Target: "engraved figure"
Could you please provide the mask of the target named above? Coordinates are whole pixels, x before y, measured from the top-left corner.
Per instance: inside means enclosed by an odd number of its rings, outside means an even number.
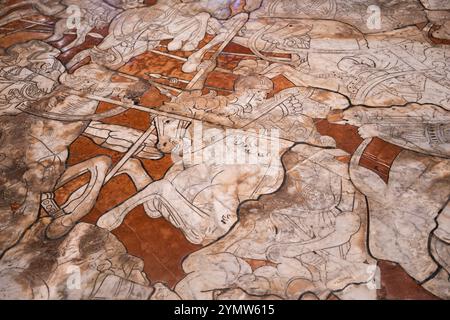
[[[0,247],[1,252],[13,245],[28,227],[37,220],[41,200],[48,203],[49,213],[55,218],[47,230],[47,237],[56,238],[67,233],[82,216],[88,213],[95,203],[96,197],[111,163],[107,156],[99,156],[66,169],[65,165],[68,155],[68,147],[84,130],[92,119],[99,119],[123,112],[123,108],[110,110],[100,114],[94,115],[99,102],[81,96],[55,90],[52,95],[41,99],[41,91],[36,90],[36,96],[27,104],[24,98],[10,100],[11,105],[7,105],[4,110],[14,110],[14,115],[5,114],[0,117],[1,138],[0,151],[0,214],[1,218]],[[114,72],[95,65],[86,65],[71,75],[64,73],[58,78],[62,85],[85,93],[96,94],[100,96],[120,96],[130,99],[140,96],[148,87],[145,83],[125,78]],[[75,192],[65,204],[66,216],[63,209],[54,211],[51,194],[56,187],[87,171],[91,173],[90,182]],[[40,58],[35,61],[22,62],[24,67],[37,63],[44,71],[58,72],[52,66],[61,66],[54,60],[54,52],[50,50],[47,57],[40,50],[48,45],[42,42],[30,41],[21,45],[20,54],[26,57],[35,58],[34,53]],[[145,172],[135,160],[134,167],[131,161],[121,172],[141,174]],[[21,72],[30,74],[30,81],[37,87],[33,80],[38,74],[30,72],[26,67]],[[15,51],[7,51],[14,59]],[[50,81],[49,88],[53,88],[54,82]]]
[[[342,112],[342,120],[337,121],[337,123],[353,125],[359,127],[358,132],[363,139],[378,137],[386,141],[411,150],[427,154],[444,157],[450,157],[450,112],[435,105],[423,105],[412,103],[405,106],[396,106],[389,108],[370,108],[359,106],[352,107]]]
[[[31,0],[7,7],[0,11],[0,15],[4,15],[0,20],[0,26],[2,26],[16,20],[31,17],[38,14],[57,18],[53,35],[49,37],[46,41],[57,41],[63,38],[72,28],[76,28],[76,39],[64,46],[61,50],[64,52],[84,43],[87,35],[95,28],[102,28],[107,26],[116,15],[125,10],[143,6],[143,0],[104,0],[100,1],[86,0],[78,1],[80,0]],[[75,6],[79,15],[77,22],[73,27],[71,22],[73,12],[68,9]],[[31,9],[25,9],[13,10],[28,4],[32,4]],[[92,34],[96,37],[101,36],[97,34]]]
[[[365,250],[365,219],[366,209],[363,196],[355,190],[348,178],[347,166],[335,158],[348,156],[345,152],[336,149],[326,150],[305,145],[297,145],[283,156],[283,162],[286,168],[286,180],[281,189],[271,195],[264,195],[257,201],[248,202],[240,207],[241,219],[226,236],[212,244],[189,255],[183,263],[183,268],[187,276],[177,284],[175,291],[182,299],[212,299],[217,291],[238,288],[253,296],[262,296],[271,295],[285,299],[298,299],[309,292],[324,300],[333,290],[339,290],[352,283],[361,283],[369,281],[371,275],[368,267],[371,260]]]

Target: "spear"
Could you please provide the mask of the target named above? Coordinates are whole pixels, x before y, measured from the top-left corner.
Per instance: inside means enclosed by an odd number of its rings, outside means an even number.
[[[200,89],[204,86],[204,82],[208,73],[213,70],[216,66],[216,61],[219,55],[230,42],[243,26],[246,21],[238,21],[232,30],[227,36],[224,41],[218,49],[213,55],[210,59],[213,63],[201,68],[193,78],[187,85],[185,89],[188,90]],[[117,173],[124,164],[128,161],[155,129],[153,123],[138,139],[130,148],[128,151],[120,160],[109,172],[106,177],[105,182],[106,182]],[[192,119],[182,119],[186,121],[192,122]],[[161,86],[160,84],[157,85]]]
[[[127,152],[119,161],[108,173],[106,177],[105,176],[104,184],[108,182],[122,167],[138,150],[141,146],[150,136],[154,131],[155,127],[152,123],[149,128],[143,133],[129,149]]]
[[[146,73],[147,76],[157,79],[162,79],[167,80],[172,84],[183,83],[187,84],[191,81],[182,79],[175,77],[170,77],[163,75],[155,73]],[[208,89],[222,91],[232,92],[234,91],[228,89],[216,87],[205,85],[204,87]],[[165,86],[166,89],[178,89],[173,87],[169,86]],[[156,85],[161,85],[160,83],[152,82],[154,81],[149,82]]]
[[[153,50],[148,50],[153,53],[164,56],[177,60],[185,62],[189,59],[182,57],[176,55],[161,51],[151,49]],[[215,71],[226,73],[232,73],[232,71],[224,68],[218,67],[217,68],[216,66]]]
[[[216,68],[217,60],[219,56],[225,48],[232,40],[243,26],[244,26],[248,18],[248,14],[246,20],[238,20],[231,31],[227,36],[216,52],[212,55],[208,61],[209,63],[205,67],[201,67],[190,83],[188,83],[185,89],[188,90],[197,90],[202,88],[206,79],[207,74]]]

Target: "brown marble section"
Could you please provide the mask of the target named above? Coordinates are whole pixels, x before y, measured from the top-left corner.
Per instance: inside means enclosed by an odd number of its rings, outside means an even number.
[[[180,265],[184,257],[199,247],[187,242],[180,232],[163,219],[148,219],[141,208],[136,208],[129,216],[121,227],[115,230],[114,234],[126,247],[130,254],[140,257],[144,260],[144,270],[152,282],[163,282],[172,288],[184,275]],[[98,198],[96,205],[83,221],[94,224],[101,215],[108,210],[135,193],[135,189],[131,182],[124,176],[118,176],[105,185]],[[73,165],[96,155],[103,154],[110,156],[116,163],[120,158],[122,154],[98,147],[87,138],[82,137],[71,145],[70,153],[74,155],[70,159],[69,165]],[[160,179],[171,164],[170,156],[157,161],[142,160],[144,166],[154,179]],[[82,177],[76,182],[58,191],[57,200],[61,203],[78,187],[87,181]]]
[[[412,278],[407,274],[404,271],[401,267],[394,263],[386,261],[380,260],[378,262],[381,272],[381,288],[378,292],[379,299],[396,300],[406,299],[411,300],[437,300],[438,298],[423,288]]]
[[[369,144],[362,157],[360,163],[361,166],[368,168],[379,174],[382,179],[387,182],[389,178],[389,170],[392,163],[400,152],[402,151],[402,148],[385,142],[379,139],[374,139],[371,144]]]
[[[360,165],[373,171],[379,175],[386,183],[389,178],[389,170],[390,166],[399,153],[403,150],[399,147],[379,139],[374,139],[367,147],[364,152],[360,162]],[[320,120],[315,124],[321,134],[332,136],[336,141],[338,147],[352,154],[357,148],[363,140],[358,134],[357,127],[346,125],[341,125],[330,123],[325,120]]]
[[[450,6],[442,0],[345,1],[341,0],[100,0],[48,0],[35,2],[8,0],[0,4],[0,299],[301,299],[305,300],[376,299],[450,299],[450,249],[449,170],[450,138]],[[80,272],[84,286],[74,291],[66,286],[71,271]],[[82,9],[82,15],[76,26],[68,26],[69,4]],[[235,152],[247,160],[256,156],[256,163],[224,161]],[[195,141],[197,123],[202,124],[202,142]],[[264,149],[264,145],[278,146],[275,151]]]

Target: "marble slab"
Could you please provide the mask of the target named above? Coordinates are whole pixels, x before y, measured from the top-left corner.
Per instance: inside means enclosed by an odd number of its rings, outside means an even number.
[[[0,299],[139,299],[166,300],[189,299],[237,300],[398,299],[450,299],[450,9],[448,1],[430,0],[357,1],[329,0],[158,0],[50,0],[29,2],[0,0]]]

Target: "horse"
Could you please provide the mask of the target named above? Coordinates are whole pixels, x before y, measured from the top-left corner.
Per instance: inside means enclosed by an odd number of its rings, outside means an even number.
[[[76,28],[76,38],[61,49],[64,52],[84,43],[87,35],[91,33],[91,35],[97,37],[101,36],[90,32],[95,28],[102,28],[108,25],[115,16],[127,9],[143,6],[143,0],[106,0],[102,1],[84,0],[49,0],[43,1],[27,0],[8,6],[0,10],[0,27],[11,22],[41,14],[50,17],[54,16],[58,18],[55,27],[53,35],[46,39],[47,42],[60,41],[71,28]],[[16,8],[31,4],[31,8],[15,10]]]
[[[340,149],[326,149],[298,144],[283,155],[283,163],[286,168],[286,177],[282,187],[273,194],[263,196],[257,201],[248,201],[240,207],[241,219],[228,234],[217,241],[187,256],[182,265],[186,276],[175,286],[175,292],[183,299],[213,299],[216,289],[226,290],[238,288],[253,296],[273,296],[285,299],[297,299],[307,292],[312,293],[319,298],[326,298],[333,289],[338,291],[352,283],[366,283],[371,279],[370,263],[374,266],[365,248],[367,210],[363,195],[356,191],[350,181],[348,173],[348,165],[335,158],[349,155]]]
[[[193,6],[189,3],[185,3],[177,1],[168,1],[148,7],[136,8],[127,10],[118,15],[112,22],[109,28],[108,36],[96,47],[84,50],[75,55],[68,64],[68,68],[72,68],[88,56],[97,63],[117,70],[132,58],[157,47],[162,40],[171,40],[168,45],[168,51],[182,50],[187,51],[193,51],[205,36],[211,20],[216,27],[221,25],[216,19],[210,17],[221,8],[209,8],[208,2],[202,6],[202,1]],[[242,21],[248,18],[247,13],[241,13],[224,22],[224,25],[233,25],[236,21]],[[222,34],[220,34],[219,43],[223,40]],[[194,70],[197,66],[190,67]]]
[[[98,156],[70,167],[66,169],[66,163],[69,153],[68,149],[72,142],[81,135],[91,120],[97,120],[123,112],[123,107],[95,115],[99,102],[79,95],[68,93],[63,90],[59,92],[53,92],[50,96],[28,104],[18,104],[19,112],[0,116],[0,176],[1,180],[0,199],[0,254],[18,241],[27,228],[33,224],[38,217],[42,200],[44,209],[55,218],[47,230],[47,236],[52,239],[60,237],[68,233],[78,220],[89,212],[94,205],[99,191],[111,164],[111,159],[106,156]],[[93,64],[89,64],[78,69],[72,74],[63,73],[59,78],[60,85],[86,93],[105,97],[116,96],[124,99],[137,98],[149,88],[145,82],[124,77],[118,73]],[[52,198],[53,191],[85,172],[91,173],[89,183],[80,188],[59,208]],[[147,185],[150,179],[138,161],[131,159],[118,173],[127,173],[143,185]]]
[[[168,116],[156,116],[153,121],[157,129],[158,142],[157,149],[166,154],[174,154],[175,162],[162,179],[151,183],[132,197],[107,212],[98,220],[97,225],[110,230],[117,228],[129,212],[142,203],[148,216],[154,218],[162,216],[182,231],[189,242],[196,244],[208,244],[223,236],[237,221],[237,209],[240,203],[249,199],[256,199],[259,195],[275,191],[283,180],[284,171],[280,159],[282,153],[288,148],[287,144],[275,151],[259,152],[254,149],[255,141],[254,135],[243,132],[233,133],[219,127],[209,126],[201,142],[194,138],[194,146],[182,147],[186,143],[191,144],[195,129],[184,120],[174,119]],[[245,165],[236,161],[224,162],[222,156],[233,153],[232,147],[236,154],[242,154],[248,156],[250,152],[261,159]],[[266,140],[271,138],[260,138]]]

